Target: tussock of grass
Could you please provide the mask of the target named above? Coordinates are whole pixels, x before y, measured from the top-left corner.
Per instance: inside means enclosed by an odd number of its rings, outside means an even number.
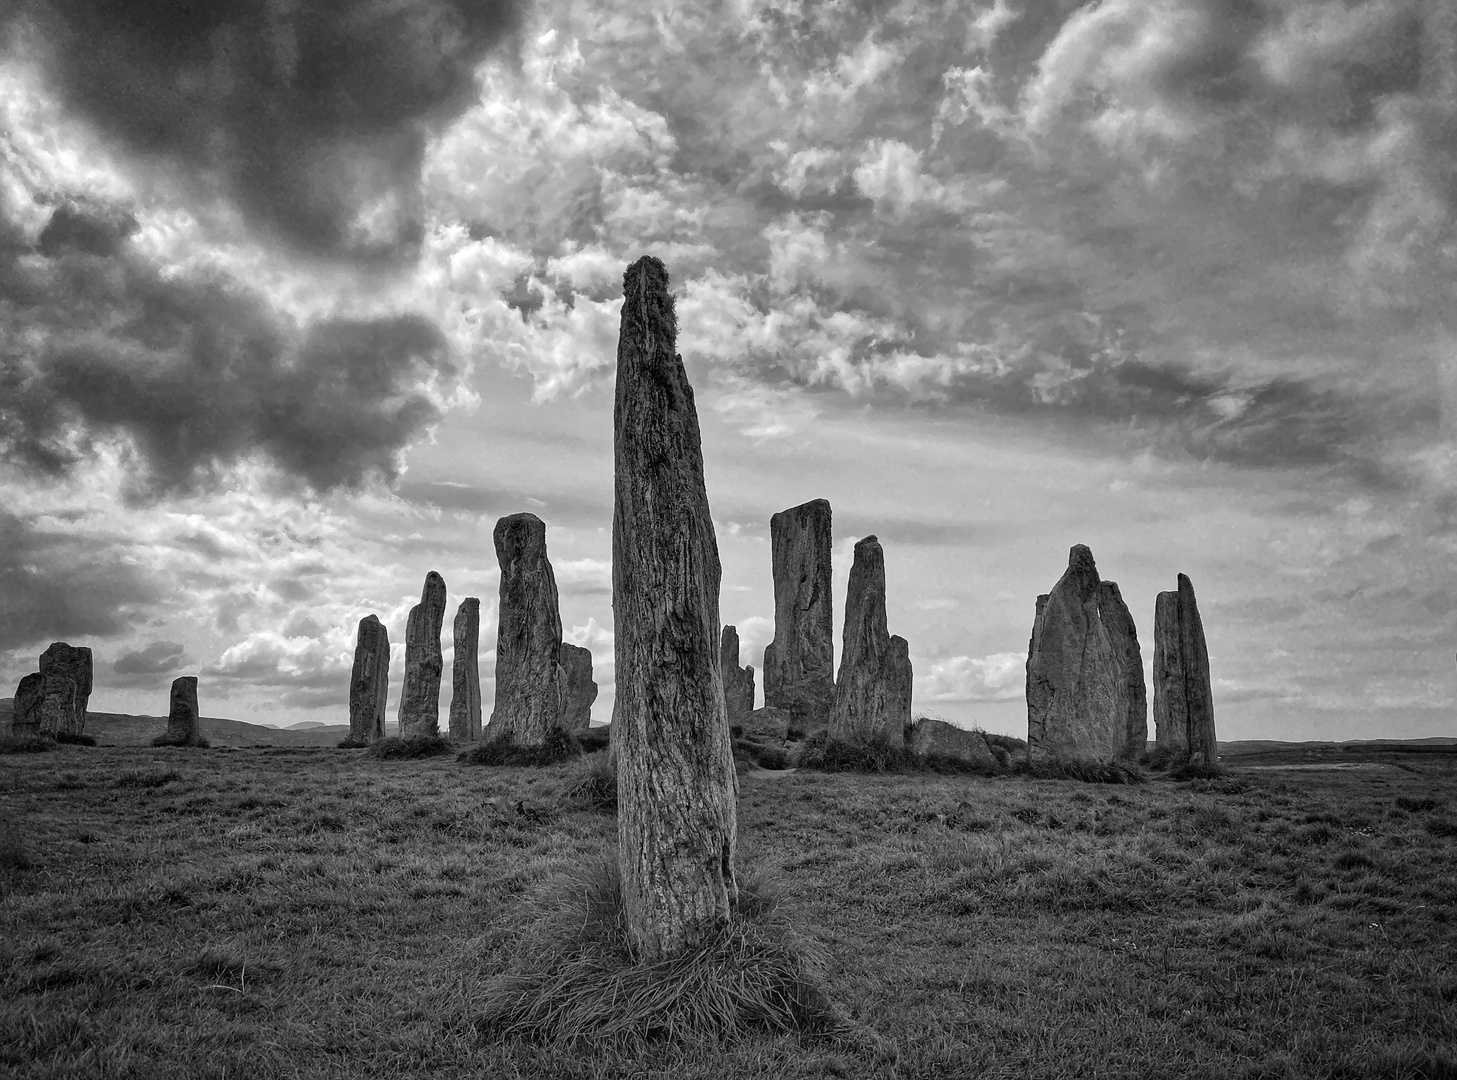
[[[995,749],[999,748],[1014,756],[1019,755],[1025,756],[1027,749],[1027,744],[1025,740],[1012,736],[982,731],[983,735],[988,744]]]
[[[58,733],[54,736],[57,743],[93,747],[98,746],[98,741],[94,736],[77,733]]]
[[[34,864],[19,828],[13,821],[0,817],[0,869],[13,870],[21,870],[30,869]]]
[[[564,792],[564,801],[582,808],[602,812],[615,812],[617,807],[617,780],[615,767],[609,762],[607,754],[600,752],[584,756],[579,762],[575,773]]]
[[[534,905],[539,914],[522,936],[513,968],[487,987],[480,1029],[487,1037],[632,1051],[652,1042],[691,1046],[730,1044],[753,1033],[839,1035],[849,1028],[823,988],[823,961],[817,952],[796,935],[763,882],[751,875],[740,881],[740,899],[729,925],[681,956],[650,963],[639,961],[627,934],[616,858],[605,858],[576,875],[557,878],[541,888]]]
[[[55,749],[56,745],[55,740],[39,735],[6,735],[0,738],[0,754],[23,754],[44,752]]]
[[[522,746],[506,738],[491,739],[457,756],[457,760],[471,764],[499,766],[547,766],[557,764],[582,756],[582,748],[575,734],[560,728],[553,728],[546,736],[541,747]]]
[[[1226,776],[1226,770],[1217,764],[1208,764],[1186,761],[1169,770],[1168,775],[1169,779],[1181,781],[1186,780],[1215,780]]]
[[[1018,763],[1014,768],[1015,773],[1039,779],[1070,780],[1090,783],[1113,784],[1142,784],[1148,781],[1142,772],[1124,762],[1104,763],[1069,761],[1061,762]]]
[[[370,741],[366,740],[360,740],[350,737],[346,737],[336,744],[336,748],[341,749],[367,749],[372,745]]]
[[[438,735],[402,739],[398,737],[389,737],[372,743],[368,749],[371,756],[381,759],[416,759],[444,755],[453,752],[453,747],[449,740]]]
[[[790,756],[782,746],[774,746],[756,742],[750,739],[735,739],[732,744],[735,761],[751,767],[756,766],[763,769],[779,771],[790,767]]]
[[[1420,812],[1438,809],[1442,804],[1442,800],[1432,797],[1417,797],[1397,796],[1394,804],[1400,809],[1412,812]]]
[[[115,787],[159,788],[173,781],[181,779],[181,775],[175,768],[165,770],[127,770],[118,775],[115,783]]]
[[[589,754],[598,750],[607,750],[610,743],[610,725],[600,725],[583,729],[578,729],[573,733],[584,752]]]
[[[1175,764],[1173,754],[1165,747],[1155,745],[1153,749],[1144,751],[1138,758],[1138,763],[1145,768],[1156,771],[1165,771]]]

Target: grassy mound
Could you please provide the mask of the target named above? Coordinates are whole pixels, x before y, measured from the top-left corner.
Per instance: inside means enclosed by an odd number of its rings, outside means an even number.
[[[587,755],[580,759],[575,774],[563,793],[564,801],[571,805],[594,811],[615,813],[617,806],[617,781],[615,768],[609,761],[605,751]]]
[[[522,746],[506,738],[492,739],[458,755],[457,760],[471,764],[498,766],[546,766],[558,764],[582,756],[582,748],[574,733],[555,727],[547,735],[541,747]]]
[[[489,1038],[519,1038],[530,1042],[636,1050],[651,1042],[683,1045],[728,1044],[753,1033],[840,1034],[849,1028],[824,991],[821,956],[795,933],[762,881],[751,876],[740,881],[740,900],[729,924],[681,956],[650,963],[639,961],[626,931],[617,863],[614,856],[543,886],[533,905],[540,914],[524,933],[512,968],[487,987],[480,1031]]]
[[[1069,780],[1090,783],[1115,784],[1142,784],[1147,782],[1145,775],[1137,769],[1125,763],[1115,762],[1110,764],[1072,761],[1066,762],[1042,762],[1034,764],[1023,761],[1014,766],[1014,773],[1038,779]]]
[[[98,741],[94,736],[77,733],[57,733],[55,739],[56,743],[94,747],[98,745]]]
[[[371,756],[381,759],[413,759],[444,755],[452,752],[453,747],[449,740],[438,735],[431,735],[404,739],[397,737],[390,737],[374,742],[369,749]]]
[[[53,739],[40,735],[8,735],[0,736],[0,754],[38,753],[53,750],[57,744]]]

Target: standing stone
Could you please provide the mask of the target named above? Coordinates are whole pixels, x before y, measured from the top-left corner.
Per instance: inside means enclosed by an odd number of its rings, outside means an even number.
[[[475,741],[481,737],[482,708],[478,658],[479,644],[479,598],[469,597],[461,602],[453,623],[452,698],[449,716],[449,731],[451,739],[457,741]]]
[[[92,650],[88,647],[75,647],[63,642],[54,642],[40,655],[39,670],[45,681],[45,705],[41,728],[43,733],[54,735],[79,735],[84,732],[89,698],[92,688]]]
[[[1039,597],[1027,662],[1028,754],[1031,762],[1070,761],[1111,764],[1124,753],[1128,739],[1128,676],[1102,610],[1106,598],[1091,551],[1083,544],[1071,548],[1068,569],[1048,595]]]
[[[905,728],[910,722],[910,664],[907,644],[903,638],[891,638],[887,628],[884,555],[876,536],[870,535],[857,542],[848,586],[840,664],[830,725],[831,734],[843,739],[886,741],[898,746],[904,744]]]
[[[658,259],[644,256],[625,271],[614,410],[615,494],[613,525],[613,586],[618,695],[612,737],[617,760],[619,861],[626,929],[640,955],[649,962],[683,952],[708,932],[726,924],[738,896],[735,867],[737,783],[721,677],[719,604],[721,568],[705,487],[699,426],[692,389],[675,348],[677,324],[666,269]]]
[[[44,677],[37,672],[24,675],[19,682],[13,700],[13,710],[11,722],[11,732],[14,737],[35,737],[40,735],[41,713],[44,700]]]
[[[405,648],[405,667],[398,710],[399,734],[404,739],[439,736],[439,696],[443,667],[441,636],[446,605],[446,586],[441,574],[432,570],[426,574],[420,603],[411,608],[407,622]]]
[[[720,650],[720,663],[724,687],[725,709],[730,728],[743,725],[745,720],[754,710],[755,682],[753,666],[739,667],[740,645],[735,625],[725,625],[722,630]]]
[[[387,630],[375,614],[362,618],[359,624],[350,685],[349,703],[350,743],[366,745],[384,738],[390,656]]]
[[[833,641],[831,506],[822,498],[774,514],[771,519],[771,553],[775,603],[775,638],[765,650],[764,687],[766,706],[782,708],[791,713],[791,730],[801,733],[827,726],[835,699]]]
[[[1184,677],[1184,696],[1188,713],[1188,738],[1191,763],[1211,767],[1217,764],[1218,755],[1207,644],[1192,584],[1187,576],[1181,573],[1177,577],[1177,589],[1181,655]]]
[[[501,571],[495,703],[487,733],[489,739],[505,739],[521,746],[542,746],[548,733],[561,723],[566,676],[561,666],[562,633],[557,588],[546,548],[546,525],[535,514],[521,513],[501,518],[494,528],[494,543]]]
[[[590,726],[592,705],[598,694],[598,687],[593,678],[592,653],[587,649],[564,641],[561,646],[561,666],[565,674],[565,690],[563,710],[560,726],[567,731],[584,731]]]
[[[172,682],[170,694],[168,726],[164,735],[154,742],[157,745],[194,746],[202,744],[202,734],[200,728],[197,692],[198,677],[178,677]]]
[[[1153,690],[1153,713],[1157,746],[1174,762],[1187,761],[1189,756],[1189,728],[1180,640],[1178,592],[1165,590],[1156,596],[1154,623]]]
[[[1147,693],[1140,646],[1134,621],[1116,583],[1103,580],[1100,610],[1125,678],[1127,710],[1124,746],[1120,756],[1135,761],[1147,750],[1148,718]]]

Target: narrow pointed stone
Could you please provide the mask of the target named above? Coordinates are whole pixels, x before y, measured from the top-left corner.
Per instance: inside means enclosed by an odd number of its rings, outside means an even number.
[[[722,630],[720,653],[720,664],[723,678],[726,714],[730,728],[743,726],[747,717],[754,711],[755,681],[753,666],[739,667],[740,643],[735,625],[725,625]]]
[[[1153,713],[1157,746],[1175,762],[1187,761],[1189,754],[1189,725],[1179,624],[1179,604],[1177,591],[1164,591],[1157,594],[1154,619],[1153,694]]]
[[[1126,684],[1125,697],[1127,708],[1124,746],[1119,756],[1134,761],[1146,751],[1148,731],[1147,692],[1140,645],[1133,617],[1115,582],[1103,580],[1100,613],[1115,649]]]
[[[1128,681],[1123,662],[1102,615],[1103,589],[1091,551],[1085,545],[1075,545],[1070,551],[1068,568],[1048,595],[1039,598],[1027,663],[1028,755],[1033,763],[1048,761],[1112,763],[1124,753],[1128,739]]]
[[[591,707],[598,695],[598,687],[593,678],[593,664],[591,651],[564,641],[561,647],[561,665],[565,673],[565,693],[562,718],[560,726],[569,731],[584,731],[591,725]]]
[[[1181,573],[1177,577],[1180,639],[1184,678],[1184,693],[1188,716],[1188,735],[1190,759],[1195,764],[1211,766],[1217,764],[1218,754],[1207,644],[1192,584],[1187,576]]]
[[[834,705],[829,727],[832,734],[843,739],[879,740],[902,746],[910,716],[910,664],[907,644],[903,638],[892,638],[887,629],[884,554],[876,536],[870,535],[857,542],[848,584],[840,668],[836,679]]]
[[[453,625],[452,696],[449,716],[450,739],[457,741],[474,741],[480,738],[482,722],[482,707],[479,668],[479,598],[467,597],[459,606]]]
[[[832,514],[829,502],[818,498],[771,516],[771,561],[775,600],[775,638],[765,650],[764,675],[765,706],[783,708],[791,714],[791,730],[805,732],[828,725],[835,698],[834,673],[832,579]]]
[[[390,659],[388,632],[375,614],[369,614],[359,623],[350,684],[349,705],[350,741],[360,745],[372,743],[384,737]]]
[[[546,546],[546,524],[534,514],[521,513],[501,518],[494,527],[494,543],[501,571],[497,649],[495,705],[485,737],[508,739],[520,746],[542,746],[548,733],[562,722],[565,675],[561,662],[562,637],[558,593]]]
[[[731,750],[720,666],[719,602],[721,569],[704,480],[700,433],[692,388],[675,347],[677,325],[666,269],[658,259],[645,256],[626,269],[618,351],[614,415],[613,597],[618,693],[612,732],[618,779],[618,851],[626,929],[643,959],[651,961],[678,954],[727,921],[738,894],[735,867],[737,780]]]
[[[446,584],[439,573],[431,571],[426,575],[420,603],[411,608],[407,622],[405,645],[405,668],[398,711],[400,737],[404,739],[439,736],[439,697],[443,666],[441,635],[446,606]]]

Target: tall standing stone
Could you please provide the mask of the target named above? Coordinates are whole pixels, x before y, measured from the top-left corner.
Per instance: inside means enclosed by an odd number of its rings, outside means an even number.
[[[44,677],[37,672],[27,674],[21,678],[14,695],[11,725],[11,732],[14,737],[34,737],[40,735],[41,715],[44,698]]]
[[[1028,754],[1031,762],[1074,761],[1111,764],[1125,752],[1128,738],[1128,680],[1124,664],[1102,611],[1106,599],[1091,551],[1085,545],[1075,545],[1070,552],[1068,569],[1046,597],[1039,597],[1027,662]]]
[[[499,625],[497,646],[495,703],[487,733],[489,739],[505,739],[522,746],[543,746],[548,733],[561,723],[566,677],[561,665],[562,634],[557,587],[547,554],[545,523],[534,514],[521,513],[501,518],[494,528],[494,543],[500,567]]]
[[[1217,764],[1218,753],[1207,644],[1191,581],[1185,574],[1178,574],[1176,591],[1159,593],[1156,601],[1154,674],[1155,686],[1154,714],[1159,748],[1166,750],[1172,760],[1210,766]]]
[[[750,666],[739,667],[740,644],[735,625],[725,625],[722,629],[720,649],[720,664],[723,680],[726,716],[731,729],[736,726],[742,727],[750,713],[754,712],[755,680],[754,668]]]
[[[889,636],[887,627],[884,554],[876,536],[870,535],[856,543],[848,585],[840,664],[829,731],[839,738],[882,741],[902,746],[910,717],[910,664],[906,640]]]
[[[626,270],[618,351],[614,417],[615,497],[613,523],[613,586],[618,696],[613,727],[618,783],[618,850],[626,929],[644,959],[651,961],[682,952],[707,932],[726,923],[738,894],[735,867],[737,785],[720,670],[719,600],[721,568],[706,494],[698,417],[682,360],[676,352],[676,317],[666,269],[658,259],[644,256]]]
[[[1178,592],[1165,590],[1156,596],[1154,623],[1153,690],[1153,714],[1157,747],[1173,761],[1182,762],[1189,758],[1189,729],[1180,636]]]
[[[420,603],[411,608],[407,622],[405,648],[405,668],[398,711],[400,737],[406,739],[439,736],[439,696],[443,667],[441,636],[446,606],[446,586],[441,574],[432,570],[426,574]]]
[[[590,726],[592,705],[598,694],[598,687],[593,678],[593,664],[590,650],[564,641],[561,646],[561,666],[565,674],[565,690],[562,715],[560,726],[567,731],[582,731]]]
[[[45,697],[41,727],[43,733],[53,735],[80,735],[84,732],[93,673],[92,650],[88,647],[76,647],[64,642],[54,642],[40,655],[39,672],[44,679]]]
[[[469,597],[461,602],[453,623],[452,698],[449,715],[449,730],[451,739],[458,741],[474,741],[480,739],[482,722],[482,705],[479,672],[479,598]]]
[[[366,745],[384,738],[390,656],[387,630],[375,614],[369,614],[359,623],[350,684],[349,703],[350,742],[360,745]]]
[[[168,726],[164,735],[155,741],[155,745],[188,746],[201,745],[202,739],[197,692],[198,678],[189,676],[174,679],[170,689]]]
[[[818,498],[771,516],[771,555],[775,602],[775,638],[765,650],[764,680],[765,706],[783,708],[791,714],[791,729],[804,732],[828,725],[835,698],[833,640],[832,567],[832,516],[829,501]]]
[[[1119,660],[1126,684],[1127,709],[1124,746],[1120,756],[1134,761],[1146,750],[1148,733],[1148,716],[1147,693],[1140,645],[1133,617],[1115,582],[1103,580],[1100,612]]]

